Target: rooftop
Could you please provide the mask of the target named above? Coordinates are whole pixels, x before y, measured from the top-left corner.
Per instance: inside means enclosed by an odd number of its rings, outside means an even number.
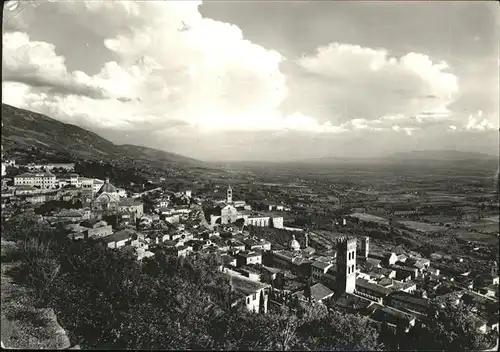
[[[373,283],[367,281],[366,279],[359,278],[357,279],[356,280],[356,287],[362,288],[363,289],[368,290],[373,294],[378,294],[378,295],[383,297],[389,295],[392,291],[392,290],[383,286]]]
[[[269,285],[264,284],[250,280],[246,278],[241,275],[234,273],[236,274],[228,274],[230,278],[230,283],[233,290],[238,294],[245,297],[258,291],[269,286]]]
[[[133,230],[127,229],[123,229],[125,230],[121,230],[103,238],[101,239],[105,242],[108,243],[121,241],[131,239],[132,237],[136,232]]]
[[[391,324],[396,325],[402,320],[408,322],[415,319],[415,317],[411,315],[397,309],[391,307],[385,306],[377,306],[374,310],[370,317],[375,320],[382,322],[387,322]]]
[[[333,295],[335,293],[327,287],[320,283],[316,283],[316,284],[310,287],[311,293],[311,297],[312,297],[314,301],[320,301]],[[300,298],[304,297],[305,298],[304,294],[304,290],[294,293]]]
[[[321,270],[323,270],[332,265],[332,264],[320,261],[316,261],[312,263],[312,266]]]
[[[119,205],[122,206],[137,206],[142,204],[143,203],[138,200],[133,198],[121,198],[120,201]]]
[[[238,253],[238,255],[246,258],[254,257],[258,257],[262,255],[259,253],[253,252],[249,252],[246,251]]]
[[[401,291],[395,291],[390,294],[390,300],[394,299],[422,307],[428,308],[429,306],[429,299],[418,297],[414,295]]]

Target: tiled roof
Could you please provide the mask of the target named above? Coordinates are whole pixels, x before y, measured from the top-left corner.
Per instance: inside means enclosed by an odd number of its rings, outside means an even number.
[[[312,266],[321,270],[323,270],[332,265],[332,264],[319,261],[314,261],[316,262],[312,263]]]
[[[109,193],[115,193],[116,191],[116,190],[115,186],[108,182],[107,182],[103,184],[103,185],[97,193],[100,194],[104,192]]]
[[[124,240],[131,239],[135,231],[127,229],[126,229],[114,233],[114,234],[104,237],[102,240],[107,243],[116,242]]]
[[[373,312],[370,317],[375,320],[382,322],[387,322],[391,324],[397,325],[400,320],[407,321],[407,322],[415,319],[415,317],[411,315],[397,309],[391,307],[383,306],[381,307],[377,307]]]
[[[429,300],[425,298],[418,297],[414,295],[401,291],[397,291],[392,293],[391,292],[390,299],[392,300],[394,299],[400,301],[415,305],[421,306],[426,308],[429,307]]]
[[[392,291],[391,289],[369,282],[365,279],[359,278],[360,279],[356,279],[356,286],[363,289],[368,290],[373,294],[377,294],[383,297],[389,295]]]
[[[239,275],[229,275],[230,281],[231,286],[235,292],[241,295],[246,296],[256,292],[261,289],[268,287],[270,285],[263,284],[259,282],[253,281]]]
[[[334,294],[334,292],[327,287],[320,283],[314,284],[316,285],[311,286],[311,296],[317,301],[319,301],[328,297]]]
[[[121,206],[137,206],[142,204],[143,203],[138,200],[133,198],[121,198],[119,204]]]
[[[246,258],[254,257],[258,257],[262,255],[260,253],[252,252],[241,252],[239,253],[238,254],[238,255]]]

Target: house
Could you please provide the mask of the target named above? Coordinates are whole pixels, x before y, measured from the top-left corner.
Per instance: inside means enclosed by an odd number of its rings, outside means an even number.
[[[221,250],[221,251],[225,252],[229,251],[230,247],[228,243],[228,242],[217,236],[211,238],[211,242]]]
[[[230,247],[233,252],[245,251],[245,245],[239,241],[235,240],[232,240],[230,243]]]
[[[331,290],[327,287],[320,283],[317,283],[310,287],[310,296],[311,300],[313,303],[317,302],[321,302],[326,299],[333,296],[335,292]],[[310,299],[309,298],[305,296],[305,290],[301,290],[294,293],[293,295],[297,296],[301,301],[307,301]]]
[[[468,290],[461,296],[461,301],[470,306],[471,306],[473,311],[483,312],[490,314],[498,312],[498,301],[490,297]]]
[[[239,266],[253,264],[262,264],[262,254],[254,252],[245,251],[241,251],[236,255],[237,265]]]
[[[136,199],[132,198],[120,198],[118,205],[118,211],[123,212],[131,213],[135,214],[135,218],[141,218],[144,213],[143,206],[142,202]]]
[[[107,244],[108,249],[109,248],[113,248],[113,249],[122,247],[131,242],[132,238],[135,233],[135,231],[127,229],[124,229],[113,234],[102,238],[102,241]]]
[[[375,303],[376,299],[371,299],[372,297],[368,298],[358,294],[344,293],[336,299],[336,305],[341,308],[351,313],[356,313],[365,311]]]
[[[234,306],[239,303],[244,304],[249,311],[259,312],[261,305],[263,308],[265,313],[267,313],[268,303],[268,291],[269,285],[254,281],[253,281],[234,271],[226,269],[224,272],[229,275],[231,288],[234,295],[234,301],[232,305]]]
[[[282,250],[278,251],[273,251],[272,256],[273,263],[275,267],[284,269],[288,269],[291,270],[294,266],[294,260],[298,259],[300,256],[297,254],[290,251]]]
[[[311,276],[316,280],[320,280],[333,265],[334,264],[318,261],[316,261],[311,264]]]
[[[386,300],[387,304],[395,308],[413,311],[423,314],[427,313],[430,306],[429,299],[413,295],[406,292],[400,291],[395,291],[388,296]]]
[[[100,226],[92,228],[89,228],[84,231],[85,238],[102,238],[111,235],[113,232],[112,226],[110,225],[105,224]]]
[[[396,271],[396,278],[401,279],[405,279],[409,276],[414,279],[418,277],[420,272],[418,268],[411,267],[400,265],[394,265],[393,264],[392,269]]]
[[[356,278],[356,284],[355,293],[364,293],[371,296],[384,299],[386,297],[393,291],[393,289],[379,285],[362,278]]]
[[[34,196],[28,197],[26,199],[26,202],[33,204],[38,204],[46,202],[47,198],[47,196],[45,195],[38,195]]]
[[[367,257],[365,262],[367,267],[377,268],[381,268],[382,259],[378,259],[370,257],[368,259]]]
[[[268,267],[263,265],[261,268],[262,274],[262,278],[264,282],[269,283],[273,282],[281,272],[281,270],[276,268]]]
[[[405,282],[393,281],[392,288],[395,290],[401,291],[409,293],[414,293],[417,289],[417,285],[415,282],[409,281]]]
[[[271,243],[262,239],[260,241],[253,239],[250,238],[242,240],[242,243],[245,244],[245,249],[251,251],[249,250],[254,250],[258,249],[263,250],[271,250]]]
[[[378,305],[374,305],[369,308],[372,312],[367,316],[373,320],[383,324],[387,324],[395,332],[398,330],[402,331],[409,332],[410,328],[415,326],[416,317],[412,315],[392,307]]]
[[[428,268],[429,268],[430,264],[430,260],[423,258],[408,258],[404,264],[404,266],[418,269],[418,272],[421,273]]]
[[[141,247],[137,248],[136,247],[137,259],[137,260],[141,261],[142,259],[151,257],[155,255],[154,253],[143,248],[139,248]]]
[[[170,202],[170,197],[163,197],[155,202],[155,206],[158,208],[167,208],[169,206]]]
[[[56,176],[49,171],[33,173],[25,173],[18,175],[14,177],[14,186],[28,186],[37,187],[43,189],[51,189],[56,188]]]
[[[223,254],[222,256],[221,254],[221,258],[224,265],[229,266],[235,267],[237,266],[237,262],[236,258],[233,257],[227,254]]]
[[[189,253],[193,252],[193,247],[185,245],[177,245],[179,246],[171,247],[170,250],[179,257],[186,257]]]
[[[498,297],[499,287],[499,285],[497,284],[492,284],[479,288],[479,292],[484,295],[488,297]]]

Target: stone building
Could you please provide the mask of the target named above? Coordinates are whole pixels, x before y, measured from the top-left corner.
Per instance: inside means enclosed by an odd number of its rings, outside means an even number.
[[[336,287],[338,295],[345,293],[353,293],[356,286],[356,252],[357,242],[356,238],[346,237],[342,237],[337,240],[337,270]]]

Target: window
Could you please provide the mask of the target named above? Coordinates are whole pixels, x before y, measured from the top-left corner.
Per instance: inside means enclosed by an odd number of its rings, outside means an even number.
[[[247,297],[246,302],[248,305],[250,302],[250,297]]]
[[[256,300],[256,293],[253,293],[253,295],[252,300]]]

